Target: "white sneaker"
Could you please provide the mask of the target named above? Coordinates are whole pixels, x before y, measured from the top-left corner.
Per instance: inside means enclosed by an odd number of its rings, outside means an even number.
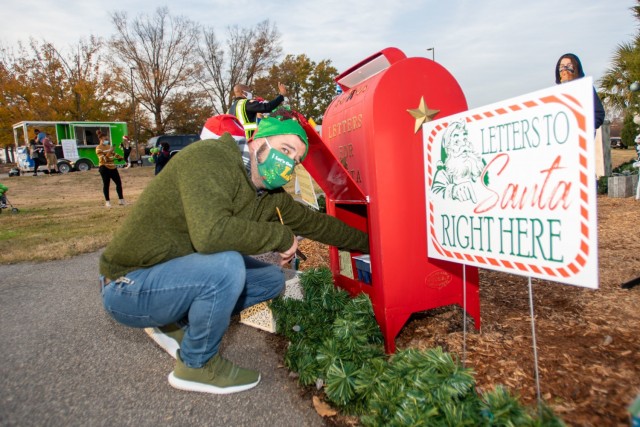
[[[105,207],[110,208],[111,206],[110,201],[106,201],[105,203]]]
[[[124,199],[120,199],[119,201],[119,205],[126,206],[124,205],[128,205],[128,204]]]
[[[176,324],[172,324],[161,327],[145,328],[144,331],[164,350],[175,359],[177,358],[177,351],[178,351],[185,332],[183,328]]]

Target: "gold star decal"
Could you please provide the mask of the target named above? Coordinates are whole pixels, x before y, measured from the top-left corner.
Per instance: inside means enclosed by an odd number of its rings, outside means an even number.
[[[421,127],[423,123],[430,121],[441,111],[439,110],[432,110],[427,107],[424,100],[424,97],[421,97],[420,104],[417,109],[409,109],[406,111],[416,119],[414,129],[414,133],[417,133]]]

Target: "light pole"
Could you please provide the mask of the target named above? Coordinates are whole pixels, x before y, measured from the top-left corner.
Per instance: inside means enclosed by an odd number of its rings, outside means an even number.
[[[435,63],[435,47],[432,47],[425,50],[430,51],[432,52],[432,59]]]
[[[137,159],[138,164],[141,165],[141,158],[137,134],[136,114],[134,88],[133,72],[137,67],[130,67],[130,72],[131,94],[131,106],[132,110],[133,130],[133,135],[135,139]]]

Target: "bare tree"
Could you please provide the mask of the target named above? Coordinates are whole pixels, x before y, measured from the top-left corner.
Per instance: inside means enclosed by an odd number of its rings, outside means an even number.
[[[204,59],[203,72],[200,77],[200,83],[207,92],[215,112],[219,114],[227,111],[231,103],[232,89],[235,84],[244,84],[251,85],[256,78],[263,76],[276,61],[283,51],[280,45],[280,35],[275,24],[271,24],[267,20],[258,24],[253,28],[241,28],[234,26],[228,28],[228,38],[226,42],[226,50],[217,38],[213,28],[206,28],[203,33],[203,43],[198,49],[200,56]]]
[[[212,28],[203,30],[203,46],[199,46],[198,50],[203,60],[203,72],[199,78],[199,82],[205,91],[216,114],[220,114],[226,112],[226,101],[231,90],[231,82],[228,78],[224,70],[224,65],[225,53]]]
[[[280,45],[280,36],[275,23],[272,27],[268,20],[260,23],[252,31],[252,42],[249,46],[249,54],[246,65],[246,84],[252,84],[255,78],[267,72],[269,68],[273,65],[282,53],[282,49]]]
[[[200,31],[199,25],[182,16],[172,17],[166,7],[157,9],[153,16],[141,15],[129,23],[126,12],[114,12],[111,17],[118,33],[109,41],[114,55],[121,60],[121,64],[116,66],[122,86],[130,88],[128,93],[133,93],[137,102],[154,117],[154,134],[166,133],[166,120],[167,113],[163,110],[171,99],[189,92],[195,76],[200,72],[201,62],[197,54]],[[132,83],[128,83],[130,70]]]

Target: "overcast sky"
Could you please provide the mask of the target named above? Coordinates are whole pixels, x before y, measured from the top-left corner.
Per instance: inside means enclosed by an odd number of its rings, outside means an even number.
[[[200,24],[213,27],[219,39],[223,39],[229,26],[251,27],[266,18],[278,25],[285,54],[305,54],[315,61],[327,59],[341,72],[370,55],[386,47],[398,47],[408,56],[432,57],[431,47],[435,47],[435,60],[445,67],[460,83],[471,109],[554,85],[554,68],[558,58],[569,51],[578,55],[587,74],[599,79],[607,69],[617,45],[631,41],[638,28],[630,10],[636,0],[540,0],[530,1],[496,0],[325,0],[318,1],[258,0],[181,0],[170,4],[151,0],[56,0],[1,0],[3,21],[0,27],[0,42],[10,46],[33,37],[50,41],[63,51],[91,34],[108,38],[115,32],[110,16],[113,11],[127,11],[130,17],[152,13],[157,7],[168,6],[171,15],[182,15]]]

